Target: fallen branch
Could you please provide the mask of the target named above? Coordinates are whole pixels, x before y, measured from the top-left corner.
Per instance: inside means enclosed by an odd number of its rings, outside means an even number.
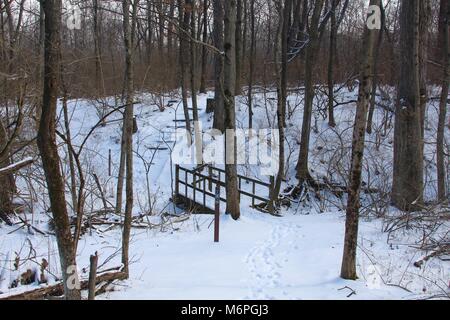
[[[10,174],[15,172],[21,169],[22,168],[27,166],[34,162],[35,161],[31,158],[27,158],[25,159],[20,161],[16,163],[14,163],[6,167],[2,168],[0,168],[0,176],[2,176]]]
[[[17,214],[16,215],[16,216],[23,224],[25,226],[28,228],[30,228],[39,233],[42,235],[46,236],[47,234],[47,233],[43,231],[32,225],[26,221]]]
[[[421,267],[424,263],[432,258],[442,256],[440,255],[445,255],[450,253],[450,245],[442,245],[444,246],[440,247],[431,253],[420,259],[415,262],[414,263],[413,265],[418,268],[422,268]]]
[[[58,296],[62,296],[64,293],[63,283],[61,281],[60,283],[21,293],[4,297],[0,297],[0,300],[37,300],[46,299],[50,297]],[[101,274],[96,276],[96,285],[97,285],[103,282],[111,282],[115,280],[125,280],[127,277],[126,273],[122,272],[113,272],[111,273],[107,273]],[[81,290],[87,290],[89,286],[89,280],[84,280],[80,282]]]

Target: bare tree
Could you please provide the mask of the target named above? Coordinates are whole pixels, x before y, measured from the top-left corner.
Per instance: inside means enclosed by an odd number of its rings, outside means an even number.
[[[275,181],[273,192],[271,196],[271,201],[270,206],[276,205],[281,187],[281,183],[284,178],[285,158],[285,150],[284,146],[285,138],[285,112],[287,100],[287,72],[288,38],[290,26],[290,15],[292,4],[292,0],[285,0],[283,4],[279,8],[280,13],[279,15],[280,19],[279,34],[276,38],[277,43],[275,47],[276,49],[275,60],[280,66],[278,71],[279,77],[277,89],[278,98],[277,109],[277,117],[279,136],[279,154],[278,163],[279,161],[278,172]]]
[[[102,66],[102,53],[101,38],[100,36],[102,31],[101,28],[101,21],[100,19],[101,15],[99,11],[100,7],[98,1],[99,0],[93,0],[93,19],[94,39],[95,61],[96,88],[97,93],[102,93],[104,96],[105,92],[103,75]]]
[[[181,31],[179,37],[180,44],[179,49],[180,75],[180,82],[182,94],[183,109],[186,123],[186,129],[190,136],[191,132],[191,128],[189,110],[188,106],[187,79],[187,68],[190,64],[189,57],[190,56],[189,49],[188,34],[190,27],[190,23],[192,8],[192,0],[178,0],[179,20],[179,24],[182,30]]]
[[[248,85],[247,93],[248,105],[248,115],[249,119],[248,124],[249,129],[253,129],[253,87],[254,77],[256,45],[256,40],[255,17],[255,1],[250,1],[250,41],[249,62]]]
[[[328,72],[328,125],[331,127],[335,127],[336,125],[334,117],[334,72],[335,60],[337,53],[337,35],[338,29],[336,13],[337,6],[338,0],[331,0],[331,13],[330,26],[329,49]]]
[[[232,132],[232,137],[226,134],[225,143],[226,163],[225,167],[226,175],[226,200],[227,198],[226,209],[227,213],[231,214],[232,218],[236,220],[240,218],[240,208],[237,175],[236,154],[237,150],[234,132],[236,128],[235,101],[236,62],[236,41],[235,37],[236,27],[236,0],[230,0],[224,2],[224,47],[225,51],[224,64],[224,95],[225,117],[225,127],[228,132]]]
[[[56,110],[59,84],[60,62],[60,50],[61,36],[60,32],[61,24],[61,0],[46,0],[43,4],[45,15],[45,39],[44,86],[41,116],[37,142],[41,156],[49,193],[50,204],[55,226],[57,242],[64,285],[65,299],[80,299],[80,291],[76,284],[78,281],[78,276],[76,266],[76,252],[74,251],[73,240],[71,235],[69,218],[66,205],[64,184],[60,168],[60,159],[56,143]]]
[[[134,90],[134,75],[133,71],[134,37],[136,25],[137,11],[139,0],[135,0],[133,4],[131,0],[123,0],[122,4],[123,10],[123,27],[125,51],[126,81],[126,104],[123,124],[126,165],[126,195],[125,216],[123,225],[122,248],[122,256],[123,272],[129,277],[129,245],[132,219],[133,199],[133,126],[134,100],[133,96]],[[130,16],[130,5],[132,5],[132,12]]]
[[[207,63],[208,55],[207,48],[204,44],[201,48],[201,75],[199,92],[202,93],[206,93],[206,85]],[[208,39],[208,10],[209,4],[208,0],[203,0],[203,10],[202,25],[203,23],[202,41],[203,43],[207,43]]]
[[[12,212],[12,201],[13,191],[15,187],[13,174],[8,174],[0,175],[0,181],[2,188],[0,188],[0,218],[10,224],[8,217]],[[7,148],[8,140],[7,130],[0,119],[0,149],[2,150],[2,154],[0,157],[0,168],[4,168],[10,166],[11,162],[9,151]]]
[[[394,165],[392,199],[395,206],[403,210],[411,210],[423,201],[423,144],[421,118],[420,79],[420,0],[401,0],[400,27],[400,78],[398,90],[394,136]]]
[[[314,67],[317,59],[317,54],[320,44],[320,39],[319,28],[321,20],[321,15],[324,4],[324,0],[316,0],[314,3],[313,15],[309,26],[308,35],[308,43],[306,49],[305,74],[305,99],[300,148],[299,156],[297,166],[297,177],[300,181],[300,183],[313,181],[309,172],[308,163],[309,147],[311,127],[311,120],[313,104],[315,93],[313,74]]]
[[[225,131],[225,112],[224,108],[223,85],[223,57],[219,54],[216,53],[214,57],[215,90],[215,94],[214,98],[215,102],[214,111],[214,118],[213,127],[221,131]],[[216,48],[220,51],[224,51],[224,27],[223,23],[224,19],[224,14],[223,1],[219,0],[212,0],[213,2],[214,20],[213,41]]]
[[[381,47],[383,41],[383,37],[385,25],[385,11],[383,6],[383,2],[381,0],[381,8],[380,6],[381,14],[381,28],[378,32],[378,38],[376,43],[376,47],[374,55],[373,72],[372,90],[371,99],[368,117],[367,122],[367,126],[366,130],[368,134],[372,133],[373,120],[373,116],[375,111],[376,103],[376,97],[378,82],[378,69]]]
[[[243,20],[243,0],[237,0],[236,17],[236,29],[235,33],[236,33],[235,37],[236,41],[236,94],[240,94],[241,90],[241,66],[242,62],[243,42],[244,42],[243,35],[243,29],[242,27],[243,23],[242,18]]]
[[[351,168],[346,213],[346,226],[343,257],[341,269],[341,277],[345,279],[357,280],[356,267],[356,253],[357,247],[358,227],[360,200],[359,200],[361,184],[361,176],[363,164],[363,158],[365,142],[366,125],[367,113],[369,108],[372,89],[373,69],[374,44],[376,37],[376,33],[375,29],[366,29],[364,37],[364,43],[362,55],[363,56],[360,74],[360,79],[358,99],[356,110],[355,123],[353,131]],[[371,0],[369,5],[381,6],[381,0]]]
[[[191,34],[190,49],[190,75],[191,91],[192,109],[194,125],[195,151],[195,157],[197,165],[201,165],[203,161],[202,152],[202,134],[201,129],[199,124],[199,120],[197,98],[196,74],[197,68],[196,69],[197,61],[196,55],[197,47],[195,41],[195,21],[194,10],[192,10],[190,25]],[[195,0],[191,0],[190,4],[194,9],[195,5]],[[188,1],[185,2],[188,3]]]
[[[437,168],[438,190],[438,201],[444,201],[447,199],[447,192],[445,184],[446,179],[444,146],[445,126],[448,99],[449,87],[450,58],[449,41],[450,13],[450,1],[446,0],[441,0],[440,9],[440,26],[439,31],[440,45],[443,69],[442,76],[442,88],[439,107],[439,114],[437,138]]]

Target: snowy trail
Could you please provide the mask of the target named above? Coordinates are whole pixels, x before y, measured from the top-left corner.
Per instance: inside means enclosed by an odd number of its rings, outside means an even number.
[[[253,278],[253,282],[250,286],[250,295],[246,298],[253,299],[273,299],[272,291],[278,291],[287,285],[280,282],[281,275],[285,263],[289,261],[289,255],[295,244],[295,227],[300,228],[299,226],[294,226],[283,223],[274,226],[271,230],[268,239],[252,249],[246,258],[246,262]],[[287,242],[287,251],[281,250],[280,246],[281,242]],[[287,297],[287,292],[282,290],[281,294]]]
[[[383,287],[379,289],[369,289],[364,279],[356,281],[346,281],[339,278],[342,247],[343,218],[336,214],[303,216],[301,215],[278,218],[260,214],[246,214],[237,223],[227,216],[221,217],[221,234],[220,243],[216,244],[212,243],[212,229],[208,228],[210,218],[204,216],[195,218],[201,227],[198,233],[179,232],[168,236],[157,234],[140,233],[135,235],[131,250],[136,256],[139,263],[131,265],[131,279],[117,287],[118,291],[109,293],[102,298],[107,299],[282,299],[369,299],[406,298],[407,292],[393,287]],[[346,286],[353,288],[358,294],[348,298],[348,291],[338,290]],[[327,228],[327,235],[317,231],[322,228]],[[190,258],[185,258],[188,251]]]

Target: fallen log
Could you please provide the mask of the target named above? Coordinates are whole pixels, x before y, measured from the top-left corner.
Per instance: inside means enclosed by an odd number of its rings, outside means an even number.
[[[29,291],[17,294],[10,295],[5,297],[0,297],[0,300],[41,300],[56,296],[62,296],[64,293],[63,283],[61,282],[54,285],[43,287]],[[111,282],[115,280],[123,280],[127,279],[126,273],[120,271],[118,272],[114,272],[104,273],[96,276],[96,285],[97,285],[103,282]],[[89,287],[89,280],[80,280],[80,286],[81,290],[87,290]]]

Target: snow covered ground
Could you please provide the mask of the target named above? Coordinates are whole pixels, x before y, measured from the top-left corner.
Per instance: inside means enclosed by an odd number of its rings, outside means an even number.
[[[416,299],[449,293],[450,262],[432,258],[419,268],[412,266],[424,253],[414,248],[422,235],[416,230],[389,233],[382,232],[386,226],[382,219],[377,218],[381,212],[372,210],[370,204],[381,202],[381,195],[364,196],[359,238],[358,265],[359,281],[345,281],[339,278],[344,232],[345,198],[323,193],[318,199],[305,199],[302,204],[293,202],[290,208],[282,208],[282,218],[267,215],[250,208],[247,198],[242,201],[242,218],[237,222],[224,215],[220,222],[220,244],[213,243],[212,215],[191,215],[189,219],[171,218],[161,213],[174,213],[171,203],[173,169],[170,154],[174,141],[175,120],[184,119],[178,96],[156,97],[149,94],[140,94],[135,110],[139,131],[134,137],[135,165],[135,215],[142,215],[142,222],[152,227],[132,230],[130,280],[114,284],[113,291],[103,294],[100,299]],[[10,288],[12,282],[28,269],[37,269],[43,257],[49,262],[49,283],[58,273],[57,248],[54,236],[44,236],[17,226],[0,225],[0,297],[37,287],[33,284]],[[345,183],[351,144],[351,128],[354,115],[354,103],[336,108],[337,128],[329,128],[317,109],[314,113],[310,165],[314,177],[332,183]],[[114,204],[115,182],[118,168],[121,130],[119,120],[97,129],[87,142],[81,160],[86,172],[88,195],[86,201],[86,212],[103,208],[91,176],[97,173],[110,205]],[[374,117],[374,133],[367,138],[364,182],[372,188],[388,191],[392,164],[392,125],[381,135],[384,110],[378,109]],[[100,271],[120,265],[120,229],[104,226],[99,226],[83,235],[78,247],[78,263],[82,277],[86,278],[90,255],[98,251]],[[289,98],[289,114],[287,134],[287,177],[293,177],[298,154],[303,99],[302,95],[292,94]],[[80,144],[93,125],[99,120],[97,102],[79,100],[68,103],[74,145]],[[273,127],[276,119],[276,96],[274,92],[255,94],[255,129]],[[32,208],[25,209],[24,217],[40,230],[48,230],[48,203],[43,185],[34,181],[35,201]],[[433,199],[435,178],[433,142],[435,132],[436,106],[430,103],[425,152],[427,166],[426,175],[429,186],[425,191],[427,198]],[[244,97],[237,97],[238,127],[247,127],[247,111]],[[205,114],[206,100],[212,93],[199,95],[200,116],[206,129],[212,124],[211,115]],[[240,167],[242,173],[263,179],[256,166]],[[344,88],[337,97],[342,101],[354,99],[356,92]],[[108,176],[108,151],[112,154],[112,177]],[[41,170],[35,165],[28,173],[35,175]],[[283,183],[285,187],[295,184],[295,177]],[[155,102],[170,106],[161,112]],[[30,186],[21,181],[21,191],[26,192]],[[447,222],[439,228],[444,233],[450,229]],[[120,114],[114,114],[109,120],[120,119]],[[324,104],[318,97],[317,106]],[[63,167],[68,177],[68,166]],[[114,104],[112,97],[106,102]],[[67,155],[61,150],[63,160]]]
[[[158,236],[148,232],[136,233],[134,239],[133,252],[136,256],[136,263],[131,267],[132,277],[117,291],[109,293],[102,298],[110,299],[346,299],[351,292],[346,286],[355,290],[356,294],[351,296],[352,299],[387,299],[412,297],[415,296],[399,288],[384,286],[381,280],[377,286],[376,277],[367,273],[368,259],[362,256],[359,260],[359,273],[362,278],[357,282],[341,280],[339,276],[344,230],[343,218],[339,214],[287,216],[283,218],[270,217],[258,214],[246,214],[238,223],[227,217],[221,217],[221,238],[218,244],[213,243],[212,228],[208,228],[211,218],[201,217],[198,222],[200,230],[196,229],[193,221],[187,222],[186,231]],[[364,224],[362,234],[367,237],[374,233],[373,224]]]

